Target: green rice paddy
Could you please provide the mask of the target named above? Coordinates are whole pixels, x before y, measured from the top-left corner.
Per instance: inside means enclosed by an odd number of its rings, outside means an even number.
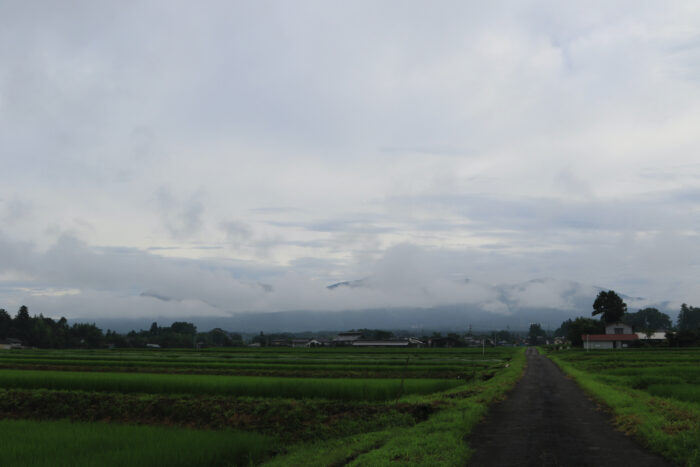
[[[391,400],[407,394],[428,394],[453,388],[462,384],[460,380],[418,379],[365,379],[333,378],[329,379],[204,375],[143,374],[133,373],[46,371],[21,370],[0,370],[0,386],[7,388],[69,390],[128,393],[143,393],[247,396],[251,397],[320,398],[348,401],[358,400],[375,401]]]
[[[103,423],[76,423],[61,421],[0,420],[0,432],[2,436],[2,448],[0,452],[0,465],[5,467],[92,466],[164,467],[249,465],[260,462],[276,441],[270,437],[252,433],[220,431],[187,430],[149,426],[131,426]]]
[[[462,465],[470,452],[464,437],[485,412],[487,406],[512,386],[522,372],[524,357],[522,349],[510,348],[480,349],[338,349],[240,348],[195,350],[0,350],[0,386],[3,398],[0,431],[13,448],[0,450],[0,465],[134,465],[299,465],[328,465],[340,463],[347,455],[372,465],[389,465],[399,450],[415,465]]]

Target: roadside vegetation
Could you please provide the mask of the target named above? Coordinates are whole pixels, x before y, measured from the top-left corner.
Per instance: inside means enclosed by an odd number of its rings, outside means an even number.
[[[470,451],[464,438],[485,413],[489,404],[502,397],[523,372],[524,358],[522,348],[449,349],[227,348],[200,350],[0,350],[0,431],[11,434],[12,449],[0,451],[0,465],[261,465],[464,465]]]
[[[641,348],[618,351],[585,351],[580,349],[563,351],[543,350],[554,361],[586,391],[598,401],[610,408],[619,429],[637,438],[651,450],[679,464],[689,466],[700,466],[700,369],[697,364],[700,359],[700,348]]]

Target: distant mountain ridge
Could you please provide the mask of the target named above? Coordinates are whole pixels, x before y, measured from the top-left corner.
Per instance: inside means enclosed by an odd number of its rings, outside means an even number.
[[[135,329],[147,329],[154,320],[161,325],[167,325],[174,321],[191,321],[202,331],[217,327],[234,332],[292,332],[357,329],[366,328],[415,330],[417,335],[424,331],[463,331],[471,327],[475,330],[509,329],[515,331],[528,329],[530,323],[538,322],[546,329],[555,330],[564,320],[581,316],[591,317],[593,301],[598,292],[605,288],[583,285],[577,282],[548,279],[535,279],[524,283],[490,286],[492,295],[498,297],[499,312],[488,308],[493,303],[478,303],[448,304],[430,307],[382,307],[341,311],[317,311],[301,310],[266,312],[231,312],[229,316],[210,317],[204,316],[183,316],[175,318],[162,316],[147,316],[137,319],[99,318],[86,318],[102,328],[125,332]],[[639,297],[631,297],[618,292],[627,303],[630,311],[652,305],[674,318],[678,310],[670,310],[668,302],[650,303]],[[326,287],[331,291],[344,287],[353,288],[371,287],[371,281],[363,279],[335,283]],[[154,291],[148,290],[141,295],[161,300],[165,299]],[[557,301],[567,305],[560,307],[545,304]],[[86,319],[73,319],[72,321],[86,321]],[[539,299],[545,305],[537,305]]]

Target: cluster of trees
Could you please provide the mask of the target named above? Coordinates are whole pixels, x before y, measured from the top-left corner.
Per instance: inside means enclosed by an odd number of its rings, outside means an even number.
[[[0,309],[0,339],[15,338],[21,340],[24,345],[45,348],[64,348],[99,347],[104,341],[103,331],[94,324],[76,323],[69,327],[66,319],[62,317],[58,321],[40,315],[30,316],[26,306],[21,306],[14,319],[4,309]]]
[[[121,340],[112,344],[121,347],[143,347],[149,344],[154,344],[162,347],[177,348],[203,346],[227,347],[244,345],[242,337],[238,334],[230,333],[218,328],[199,334],[195,325],[188,322],[175,322],[170,326],[161,327],[154,321],[148,330],[131,331],[124,336],[120,336]]]
[[[545,331],[539,323],[532,323],[529,328],[529,330],[527,338],[529,345],[540,345],[545,344],[547,335]]]
[[[601,334],[605,332],[605,324],[620,322],[630,325],[636,332],[650,333],[662,330],[667,331],[667,339],[672,346],[679,346],[700,345],[700,307],[694,307],[682,304],[675,328],[670,316],[654,308],[645,308],[633,313],[627,312],[627,305],[613,290],[600,292],[594,301],[592,316],[600,315],[600,319],[580,317],[564,321],[554,334],[558,336],[565,336],[576,346],[582,345],[581,334]]]
[[[700,307],[693,307],[686,304],[682,304],[677,321],[677,332],[666,336],[669,341],[669,345],[674,346],[700,346]]]
[[[573,320],[568,319],[562,323],[560,327],[555,331],[555,335],[565,337],[575,346],[582,346],[582,342],[581,335],[586,334],[601,334],[605,332],[605,324],[603,321],[596,319],[582,317],[578,317]]]
[[[171,326],[161,327],[154,322],[148,330],[132,331],[125,335],[109,330],[105,333],[93,323],[76,323],[69,325],[64,317],[57,320],[39,315],[30,316],[27,306],[21,306],[14,318],[4,309],[0,309],[0,339],[4,340],[10,338],[19,339],[23,345],[41,348],[95,348],[112,346],[117,347],[144,347],[148,344],[155,344],[161,347],[230,346],[239,346],[244,345],[242,337],[238,334],[230,333],[217,328],[199,334],[195,325],[187,322],[174,322]]]

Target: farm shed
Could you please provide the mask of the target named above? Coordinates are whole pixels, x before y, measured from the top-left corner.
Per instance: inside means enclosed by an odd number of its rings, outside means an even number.
[[[650,333],[640,332],[636,333],[639,339],[646,342],[662,342],[666,340],[666,331],[655,331],[657,332]]]
[[[409,347],[409,340],[357,340],[352,342],[352,347]]]
[[[344,332],[340,333],[334,338],[332,342],[334,346],[352,346],[353,342],[358,340],[362,338],[363,334],[361,332],[357,332],[351,331],[353,332]]]

